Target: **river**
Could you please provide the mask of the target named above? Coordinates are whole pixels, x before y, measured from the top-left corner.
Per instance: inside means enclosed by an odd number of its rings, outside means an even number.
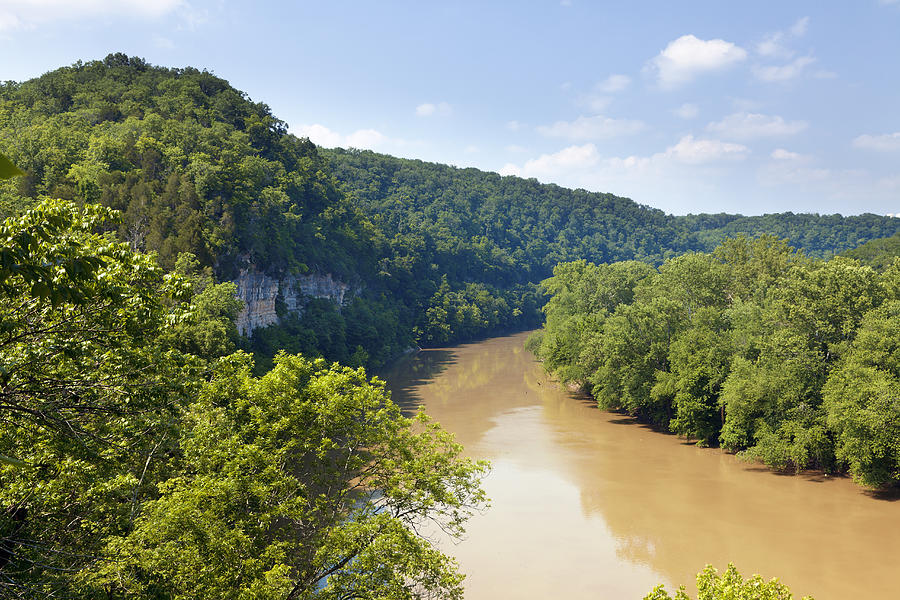
[[[423,405],[427,413],[455,435],[470,456],[489,459],[493,469],[483,483],[492,501],[491,509],[470,519],[465,540],[457,544],[444,543],[466,574],[466,600],[484,600],[500,598],[640,599],[659,583],[665,583],[671,594],[680,583],[693,595],[695,574],[708,562],[722,570],[732,561],[745,576],[755,573],[778,578],[792,588],[795,599],[809,594],[820,600],[900,598],[900,502],[871,495],[846,478],[813,475],[779,475],[715,449],[701,449],[675,436],[656,432],[623,415],[600,411],[587,398],[569,392],[550,380],[523,345],[528,334],[523,333],[445,349],[424,350],[399,362],[385,377],[396,401],[407,407]]]

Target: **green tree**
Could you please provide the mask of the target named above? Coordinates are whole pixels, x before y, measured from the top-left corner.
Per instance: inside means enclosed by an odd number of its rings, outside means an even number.
[[[0,453],[15,458],[22,466],[0,464],[0,595],[22,596],[53,595],[69,587],[71,574],[91,564],[99,554],[105,534],[129,528],[141,501],[167,469],[161,457],[171,450],[177,417],[198,378],[191,360],[160,341],[160,331],[180,318],[173,308],[188,292],[176,277],[165,275],[151,257],[135,253],[127,246],[93,231],[116,216],[107,209],[91,205],[78,210],[72,203],[48,201],[0,227]]]
[[[725,572],[721,574],[711,565],[707,565],[697,576],[698,600],[792,600],[793,597],[788,587],[781,583],[776,579],[766,581],[759,575],[754,575],[745,581],[734,565],[730,563]],[[663,586],[659,585],[643,600],[690,600],[683,586],[677,590],[674,598],[667,593]],[[804,596],[803,600],[814,600],[809,596]]]
[[[115,559],[100,569],[92,584],[115,595],[176,598],[400,598],[437,597],[461,598],[461,578],[454,563],[415,532],[437,526],[457,538],[469,513],[486,503],[478,482],[488,466],[459,458],[461,447],[420,413],[414,420],[402,416],[398,407],[389,401],[381,381],[367,379],[362,371],[281,354],[274,369],[260,379],[252,378],[249,358],[239,354],[220,360],[214,377],[189,410],[182,438],[184,472],[161,486],[159,498],[146,503],[131,534],[111,541],[108,550]]]
[[[900,301],[891,301],[866,314],[849,351],[839,367],[832,372],[823,390],[823,399],[829,426],[836,436],[836,457],[850,466],[850,471],[858,481],[866,485],[875,486],[900,483]]]

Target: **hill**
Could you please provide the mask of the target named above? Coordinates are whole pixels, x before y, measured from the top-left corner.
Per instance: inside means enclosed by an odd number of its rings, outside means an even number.
[[[862,245],[844,252],[843,255],[857,260],[874,268],[879,271],[883,271],[889,267],[896,258],[900,257],[900,233],[897,233],[890,237],[882,238],[871,240]]]
[[[164,268],[173,269],[180,255],[191,254],[220,281],[236,281],[245,303],[244,330],[253,334],[244,344],[265,357],[283,349],[355,364],[379,365],[411,345],[453,342],[504,328],[537,326],[544,298],[536,283],[549,276],[557,263],[582,258],[597,262],[635,259],[655,264],[687,251],[711,249],[723,236],[774,232],[816,256],[827,256],[900,230],[900,220],[867,215],[852,217],[784,214],[750,218],[724,214],[675,217],[625,198],[547,185],[530,180],[352,150],[325,150],[292,135],[270,109],[211,73],[193,68],[162,68],[123,54],[111,54],[103,60],[74,64],[25,82],[0,84],[0,148],[28,173],[26,177],[0,184],[0,213],[14,215],[45,197],[104,204],[123,213],[114,233],[137,250],[155,252]]]

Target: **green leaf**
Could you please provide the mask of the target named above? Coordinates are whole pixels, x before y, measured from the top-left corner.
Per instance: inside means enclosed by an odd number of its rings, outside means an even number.
[[[27,466],[25,462],[0,454],[0,463],[4,463],[15,467],[22,468]]]
[[[0,179],[8,179],[17,176],[24,175],[24,172],[15,165],[4,155],[0,153]]]

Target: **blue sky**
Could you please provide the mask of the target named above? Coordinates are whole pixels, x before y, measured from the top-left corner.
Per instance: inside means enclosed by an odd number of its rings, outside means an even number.
[[[401,156],[474,167],[625,196],[671,213],[738,212],[900,213],[900,0],[707,2],[561,0],[505,2],[234,2],[227,0],[0,0],[0,48],[5,56],[0,79],[23,80],[64,65],[121,51],[163,66],[207,68],[271,108],[295,132],[325,146],[356,146]]]

